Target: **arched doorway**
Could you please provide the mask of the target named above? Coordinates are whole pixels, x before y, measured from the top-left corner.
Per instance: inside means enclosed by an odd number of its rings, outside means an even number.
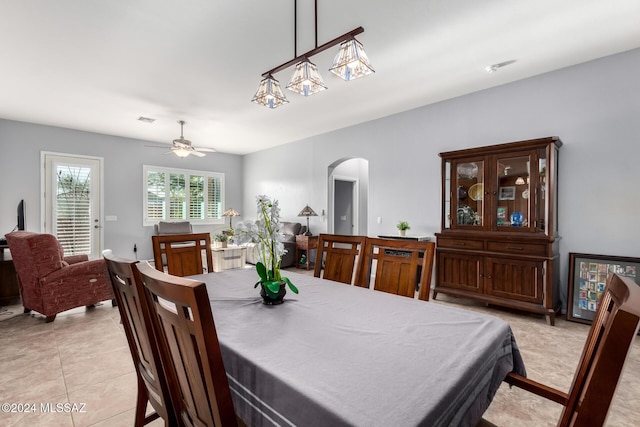
[[[328,212],[327,216],[328,222],[328,232],[334,234],[359,235],[367,235],[368,227],[368,203],[369,171],[368,160],[361,158],[342,158],[332,163],[328,168]]]

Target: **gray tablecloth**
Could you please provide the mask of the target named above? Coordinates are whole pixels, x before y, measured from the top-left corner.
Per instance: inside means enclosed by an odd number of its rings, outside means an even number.
[[[474,426],[488,406],[506,374],[512,370],[525,375],[524,366],[509,325],[495,317],[429,302],[415,300],[287,272],[288,276],[300,290],[299,296],[288,291],[285,303],[279,306],[262,305],[258,289],[252,288],[258,277],[254,269],[239,269],[193,277],[206,283],[237,413],[250,426],[294,425],[303,426]]]

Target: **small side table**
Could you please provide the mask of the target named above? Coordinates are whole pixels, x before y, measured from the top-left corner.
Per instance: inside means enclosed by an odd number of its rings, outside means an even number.
[[[9,305],[17,303],[20,301],[20,295],[17,275],[8,246],[9,245],[0,245],[0,306]],[[8,251],[5,253],[5,248]]]
[[[230,269],[243,268],[246,262],[246,254],[247,248],[245,247],[233,246],[229,246],[225,248],[212,248],[213,272],[219,272]]]
[[[318,245],[318,236],[296,235],[296,268],[306,268],[308,271],[313,263],[310,259],[310,250],[317,249]],[[306,263],[300,263],[302,253],[305,253]]]

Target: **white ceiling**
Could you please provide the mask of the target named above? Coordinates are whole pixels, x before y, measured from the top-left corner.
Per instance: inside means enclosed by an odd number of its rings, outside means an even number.
[[[210,147],[226,153],[244,154],[275,146],[608,55],[640,47],[640,0],[379,0],[318,0],[318,44],[322,44],[361,25],[366,32],[356,37],[363,45],[377,74],[346,83],[327,71],[337,47],[311,58],[317,65],[330,89],[307,98],[285,90],[290,103],[273,111],[250,102],[264,72],[293,58],[293,0],[3,0],[0,15],[0,118],[4,118],[166,143],[180,135],[177,120],[187,120],[183,135],[197,146]],[[298,55],[314,48],[313,0],[298,0]],[[486,73],[485,66],[511,60],[517,61],[493,74]],[[285,87],[294,67],[274,75]],[[137,120],[140,115],[157,119],[152,125]]]

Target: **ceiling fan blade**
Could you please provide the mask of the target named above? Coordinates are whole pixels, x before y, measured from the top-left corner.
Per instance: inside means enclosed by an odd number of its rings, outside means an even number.
[[[198,157],[202,157],[206,156],[205,154],[198,151],[193,150],[192,152],[191,150],[191,154],[192,154]]]
[[[211,148],[201,147],[193,147],[194,149],[195,150],[203,152],[216,152],[216,150]]]

